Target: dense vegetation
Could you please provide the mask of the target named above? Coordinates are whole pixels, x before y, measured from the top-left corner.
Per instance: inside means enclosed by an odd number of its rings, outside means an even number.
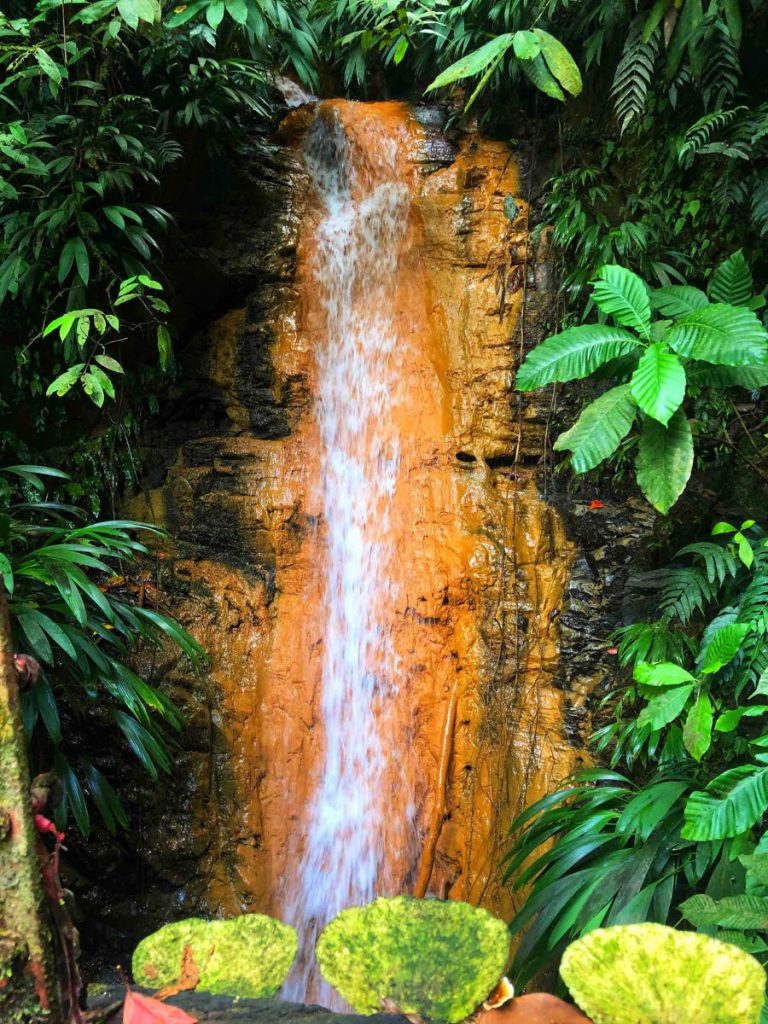
[[[638,489],[666,517],[662,545],[687,529],[674,515],[685,494],[706,483],[735,521],[711,523],[712,538],[691,538],[669,563],[632,579],[646,603],[647,617],[623,625],[614,637],[620,666],[592,744],[599,763],[514,822],[507,867],[511,884],[532,889],[512,929],[526,929],[517,960],[518,977],[527,979],[574,938],[600,924],[637,921],[686,922],[764,956],[768,953],[768,852],[762,830],[768,803],[768,547],[761,527],[749,518],[768,481],[764,388],[768,382],[764,297],[768,283],[768,86],[765,73],[768,11],[758,0],[198,0],[176,5],[153,0],[9,0],[0,14],[0,329],[3,333],[0,449],[4,458],[1,571],[11,597],[17,641],[44,669],[25,697],[27,722],[42,764],[56,766],[79,827],[88,829],[87,792],[111,828],[125,821],[117,793],[90,760],[68,751],[66,729],[98,701],[150,773],[168,766],[168,726],[179,725],[172,704],[127,664],[138,647],[170,640],[195,662],[203,655],[174,621],[131,592],[128,567],[149,553],[136,537],[143,525],[95,518],[141,474],[134,444],[143,419],[162,402],[164,381],[175,373],[173,283],[165,273],[165,253],[174,230],[173,181],[190,155],[228,159],[280,106],[275,77],[287,73],[312,90],[366,97],[429,94],[448,104],[453,122],[476,117],[487,130],[545,150],[553,175],[538,197],[536,239],[553,244],[564,296],[549,339],[531,354],[517,377],[521,391],[556,385],[586,405],[554,443],[576,473],[603,472],[596,486]],[[56,459],[56,471],[34,465]]]

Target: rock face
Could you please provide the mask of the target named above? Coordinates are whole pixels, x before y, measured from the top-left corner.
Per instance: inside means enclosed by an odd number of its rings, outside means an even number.
[[[388,720],[389,775],[381,797],[382,813],[397,816],[403,809],[392,795],[410,791],[413,827],[409,838],[388,850],[390,887],[468,900],[506,917],[514,910],[501,865],[509,823],[517,812],[585,760],[589,694],[607,673],[605,603],[634,553],[641,511],[630,506],[606,524],[588,502],[548,497],[540,481],[553,407],[513,393],[514,370],[524,352],[542,338],[552,303],[545,245],[531,246],[527,190],[508,146],[472,133],[448,141],[438,112],[396,104],[334,103],[337,115],[360,149],[373,151],[383,137],[398,139],[399,172],[411,195],[393,302],[399,323],[398,380],[392,400],[403,450],[389,525],[395,556],[387,567],[393,583],[386,624],[398,667],[397,703]],[[314,109],[293,112],[253,158],[214,231],[189,232],[182,265],[215,267],[217,303],[187,352],[182,389],[156,436],[156,486],[132,502],[130,513],[166,524],[179,543],[161,578],[175,612],[211,655],[210,672],[199,680],[179,661],[160,666],[166,686],[188,715],[172,780],[135,794],[132,810],[141,812],[141,834],[106,885],[111,896],[104,902],[98,886],[82,886],[87,910],[128,935],[139,936],[169,917],[259,910],[280,916],[290,899],[308,806],[322,769],[323,733],[320,697],[326,545],[319,484],[324,470],[316,416],[320,322],[315,234],[320,210],[300,152]],[[91,870],[115,857],[86,851]]]

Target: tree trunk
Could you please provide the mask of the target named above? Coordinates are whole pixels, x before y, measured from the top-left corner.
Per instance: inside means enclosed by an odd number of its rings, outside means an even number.
[[[50,1024],[60,1021],[60,1004],[52,950],[51,935],[43,902],[40,864],[36,848],[36,835],[30,807],[30,781],[20,707],[18,679],[14,664],[6,597],[0,583],[0,1021],[25,1024],[44,1019]]]

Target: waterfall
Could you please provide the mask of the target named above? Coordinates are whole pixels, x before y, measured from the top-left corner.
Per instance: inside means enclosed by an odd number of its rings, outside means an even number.
[[[343,908],[368,902],[393,883],[384,876],[385,858],[392,844],[407,844],[412,825],[411,794],[386,792],[385,774],[395,753],[386,725],[398,693],[397,667],[387,628],[387,610],[394,597],[387,567],[395,553],[389,540],[390,509],[397,482],[401,455],[393,408],[398,362],[397,310],[393,309],[401,243],[409,219],[410,191],[398,170],[398,143],[382,129],[363,149],[351,139],[334,105],[323,105],[305,144],[305,162],[320,200],[321,220],[316,230],[313,301],[320,305],[325,337],[317,339],[318,397],[316,408],[321,446],[323,523],[327,548],[321,702],[324,757],[307,817],[305,842],[284,915],[300,932],[299,962],[285,990],[286,997],[339,1006],[338,997],[318,978],[312,950],[322,927]]]

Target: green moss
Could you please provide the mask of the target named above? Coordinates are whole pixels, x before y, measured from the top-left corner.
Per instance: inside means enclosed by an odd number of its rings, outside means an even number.
[[[659,924],[638,924],[595,930],[570,945],[563,956],[560,972],[574,999],[585,1013],[599,1024],[758,1024],[766,982],[765,971],[753,957],[735,947],[698,933],[678,931]]]
[[[502,976],[509,957],[509,933],[505,924],[485,911],[457,901],[420,900],[404,896],[390,899],[378,899],[368,906],[342,911],[324,930],[317,943],[317,958],[324,978],[360,1013],[375,1013],[385,1006],[441,1024],[451,1024],[465,1019],[487,997]]]
[[[194,918],[171,923],[144,939],[135,950],[132,963],[134,978],[138,984],[151,988],[160,988],[179,981],[184,949],[188,945],[200,975],[198,989],[212,994],[238,996],[245,998],[265,998],[275,995],[289,971],[297,950],[297,936],[293,928],[263,915],[251,914],[227,920],[206,921]]]

